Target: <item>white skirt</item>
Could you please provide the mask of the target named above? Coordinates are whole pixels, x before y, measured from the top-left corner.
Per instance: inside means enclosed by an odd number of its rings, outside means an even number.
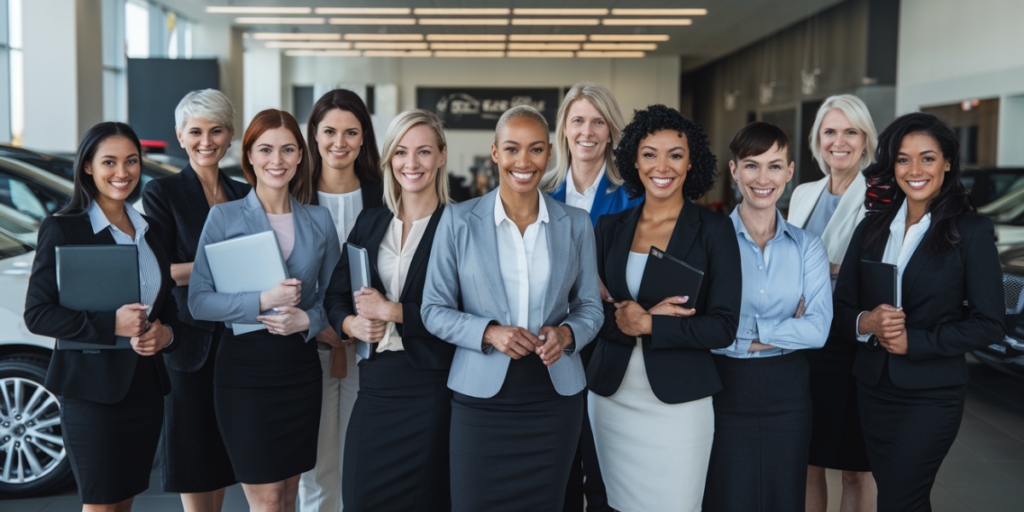
[[[608,505],[622,512],[700,512],[714,433],[714,415],[711,397],[678,404],[665,404],[654,395],[647,377],[642,349],[639,342],[632,352],[625,376],[617,392],[608,398],[589,392],[588,397],[589,414],[601,471],[607,491]]]

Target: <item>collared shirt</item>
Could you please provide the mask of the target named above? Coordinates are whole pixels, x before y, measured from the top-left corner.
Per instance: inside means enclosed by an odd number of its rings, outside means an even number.
[[[826,341],[833,315],[831,286],[827,253],[820,239],[786,222],[776,209],[776,234],[767,243],[763,252],[753,240],[739,215],[741,204],[731,214],[740,249],[743,287],[741,308],[736,340],[729,347],[711,351],[716,354],[737,358],[754,358],[778,356],[797,350],[820,348]],[[758,352],[748,352],[754,339],[777,348]],[[805,313],[800,319],[794,318],[801,298],[804,297]]]
[[[919,222],[907,229],[906,225],[908,212],[908,205],[905,199],[899,210],[890,225],[890,231],[881,262],[897,266],[897,302],[896,307],[902,307],[902,280],[907,265],[923,239],[930,226],[930,212],[925,214]],[[871,333],[863,335],[857,330],[858,341],[866,342],[870,339]],[[866,312],[862,312],[858,317],[857,325],[859,325],[859,317]]]
[[[589,213],[593,205],[595,199],[598,192],[598,188],[605,174],[606,163],[605,164],[596,178],[591,186],[586,189],[582,194],[578,192],[573,179],[571,165],[566,173],[566,191],[565,202],[567,205],[583,209]]]
[[[509,308],[511,324],[527,329],[536,334],[542,326],[544,318],[542,301],[548,284],[550,271],[549,251],[546,234],[546,225],[549,219],[544,197],[539,193],[539,209],[537,218],[521,235],[518,227],[507,215],[500,194],[495,198],[494,218],[496,226],[499,266]]]
[[[388,301],[398,303],[403,292],[410,265],[432,216],[428,216],[413,222],[404,244],[402,242],[403,223],[396,215],[390,222],[384,237],[379,247],[377,266],[378,271],[387,291],[386,297]],[[383,339],[377,346],[376,352],[405,350],[401,339],[393,322],[388,322]]]
[[[339,241],[342,246],[346,242],[360,212],[363,208],[362,193],[361,188],[351,192],[342,194],[335,194],[318,191],[317,193],[320,206],[327,208],[330,212],[336,228]]]

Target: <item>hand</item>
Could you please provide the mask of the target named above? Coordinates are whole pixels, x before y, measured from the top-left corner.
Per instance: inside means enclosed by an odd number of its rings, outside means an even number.
[[[328,344],[333,347],[344,348],[347,344],[344,340],[340,338],[332,327],[329,327],[315,336],[316,341]]]
[[[771,350],[777,348],[771,345],[760,343],[759,340],[753,340],[749,349],[748,348],[748,352],[758,352],[767,350]]]
[[[878,340],[882,347],[890,353],[895,354],[904,355],[908,353],[908,339],[906,330],[904,328],[897,336],[890,338],[884,338],[878,335]]]
[[[599,287],[600,295],[603,301],[611,303],[615,302],[614,298],[612,297],[603,282],[599,278]]]
[[[137,303],[123,306],[116,311],[114,335],[126,337],[135,337],[143,335],[147,329],[146,327],[148,318],[147,311],[150,306]]]
[[[490,325],[485,330],[482,341],[493,346],[513,359],[519,359],[534,352],[544,344],[539,338],[525,329],[515,326],[508,326]]]
[[[261,315],[256,317],[256,320],[263,323],[271,334],[286,336],[309,329],[310,325],[309,317],[305,311],[291,306],[280,306],[276,308],[279,313],[271,315]]]
[[[801,296],[796,312],[793,318],[798,319],[802,317],[806,311],[805,300],[804,296]]]
[[[265,311],[276,308],[297,306],[301,299],[301,281],[297,279],[292,278],[281,280],[271,289],[260,293],[260,311]]]
[[[370,320],[362,316],[350,315],[343,322],[342,331],[352,338],[355,338],[366,343],[377,343],[382,340],[386,330],[386,322],[378,320]]]
[[[397,323],[402,323],[402,311],[401,304],[389,301],[376,289],[368,287],[362,287],[360,290],[354,293],[355,307],[358,315],[366,318],[370,320],[389,321]]]
[[[870,333],[875,335],[879,338],[892,339],[900,335],[904,328],[905,314],[901,308],[896,308],[887,304],[882,304],[872,310],[861,315],[857,328],[859,333],[864,334]]]
[[[156,354],[168,345],[172,339],[172,333],[169,327],[163,325],[159,319],[157,319],[149,325],[149,329],[140,336],[131,338],[131,344],[134,350],[141,356],[151,356]]]
[[[651,315],[638,304],[632,301],[622,301],[615,304],[616,310],[615,314],[617,327],[628,336],[639,336],[651,333],[652,325],[652,320]]]
[[[681,317],[688,317],[695,314],[695,309],[682,307],[678,304],[686,303],[690,298],[687,296],[676,296],[667,298],[648,311],[649,315],[657,315]]]
[[[573,341],[572,331],[569,327],[564,325],[557,327],[546,326],[541,328],[538,338],[544,344],[536,349],[536,353],[539,355],[546,366],[550,366],[559,360],[563,352]]]

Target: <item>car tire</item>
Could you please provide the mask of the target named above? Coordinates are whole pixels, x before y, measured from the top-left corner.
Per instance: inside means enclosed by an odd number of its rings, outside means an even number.
[[[14,354],[0,359],[0,496],[11,497],[21,497],[55,491],[65,486],[73,477],[70,462],[61,436],[60,405],[57,397],[43,386],[50,358],[35,354]],[[9,458],[12,462],[10,466],[6,464]]]

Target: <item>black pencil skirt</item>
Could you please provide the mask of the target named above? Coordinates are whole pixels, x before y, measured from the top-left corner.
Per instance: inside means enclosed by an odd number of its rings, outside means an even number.
[[[870,470],[858,406],[857,382],[852,373],[857,346],[837,337],[830,337],[822,349],[805,351],[810,370],[810,389],[813,406],[813,422],[808,463],[815,466],[840,470],[865,472]]]
[[[115,404],[105,404],[84,400],[64,398],[61,410],[62,435],[83,504],[114,504],[133,497],[148,489],[163,419],[163,395],[153,357],[139,356],[131,385],[125,398]]]
[[[568,476],[578,443],[583,420],[585,392],[563,397],[554,390],[547,368],[537,355],[531,355],[511,361],[502,387],[498,394],[488,400],[453,393],[450,443],[452,512],[556,512],[562,510]]]
[[[234,336],[231,329],[226,329],[217,352],[214,375],[214,405],[219,429],[238,481],[247,484],[261,484],[278,482],[312,469],[316,462],[322,391],[322,372],[315,342],[306,342],[301,335],[279,336],[270,334],[265,330]]]
[[[348,426],[344,450],[344,468],[342,472],[342,495],[345,509],[357,512],[426,512],[445,511],[451,509],[449,474],[449,440],[452,392],[447,388],[448,371],[416,369],[410,364],[404,351],[378,353],[373,360],[359,362],[359,391]]]
[[[808,386],[809,372],[804,353],[794,352],[786,355],[764,358],[736,359],[718,355],[714,357],[724,389],[714,396],[715,431],[702,510],[715,512],[802,511],[805,507],[807,460],[811,429],[811,399]]]
[[[200,493],[214,491],[237,483],[229,457],[217,425],[214,403],[214,377],[215,355],[224,329],[223,324],[219,323],[211,341],[210,351],[203,366],[194,372],[179,372],[168,367],[167,371],[172,387],[171,393],[164,398],[164,425],[162,436],[162,491],[174,493]]]

